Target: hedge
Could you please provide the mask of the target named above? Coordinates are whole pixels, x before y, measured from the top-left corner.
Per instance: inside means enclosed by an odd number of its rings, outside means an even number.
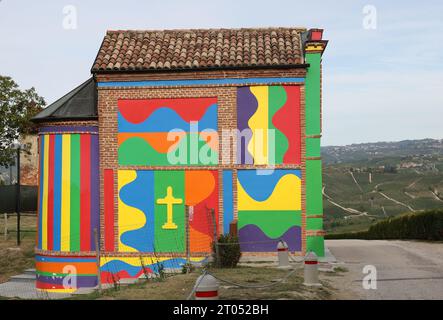
[[[324,237],[327,239],[398,239],[405,240],[409,239],[422,240],[429,240],[434,241],[443,240],[443,210],[431,210],[418,213],[407,214],[383,220],[371,226],[367,231],[343,233],[329,234]]]

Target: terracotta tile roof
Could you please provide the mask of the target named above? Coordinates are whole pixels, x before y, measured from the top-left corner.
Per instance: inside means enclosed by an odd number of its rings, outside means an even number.
[[[302,64],[301,33],[307,29],[295,28],[256,28],[252,29],[203,29],[154,31],[148,30],[133,30],[107,31],[91,71],[96,72],[105,71],[147,71],[177,69],[196,69],[250,67],[293,65]]]

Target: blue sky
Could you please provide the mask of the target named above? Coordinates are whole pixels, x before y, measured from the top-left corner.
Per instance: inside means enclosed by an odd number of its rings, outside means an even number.
[[[296,1],[292,0],[254,1],[212,1],[188,0],[136,1],[132,0],[120,1],[49,1],[0,0],[0,74],[12,76],[23,88],[34,86],[49,104],[91,76],[90,70],[102,39],[107,29],[145,29],[296,26],[325,28],[324,37],[330,41],[323,58],[323,145],[339,145],[362,142],[389,141],[430,137],[443,139],[442,120],[443,116],[443,1]],[[77,30],[67,30],[63,28],[63,8],[67,5],[74,5],[77,11]],[[367,5],[375,6],[377,16],[377,29],[365,29],[362,22],[366,15],[362,9]]]

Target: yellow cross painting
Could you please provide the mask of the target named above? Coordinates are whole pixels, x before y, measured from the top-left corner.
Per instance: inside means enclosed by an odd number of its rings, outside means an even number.
[[[173,190],[171,186],[167,186],[167,193],[165,198],[161,198],[157,199],[157,204],[165,204],[167,207],[167,220],[165,224],[163,224],[162,229],[178,229],[177,225],[173,222],[173,205],[176,204],[181,204],[183,203],[183,199],[173,197]]]

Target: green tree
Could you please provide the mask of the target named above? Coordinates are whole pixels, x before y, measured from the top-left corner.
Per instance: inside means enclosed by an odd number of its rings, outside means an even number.
[[[45,103],[44,98],[38,95],[34,87],[26,90],[21,90],[16,82],[10,77],[0,75],[0,165],[5,166],[11,165],[14,161],[14,156],[13,143],[18,140],[20,134],[28,134],[33,132],[35,128],[30,119],[36,114],[41,111]]]

